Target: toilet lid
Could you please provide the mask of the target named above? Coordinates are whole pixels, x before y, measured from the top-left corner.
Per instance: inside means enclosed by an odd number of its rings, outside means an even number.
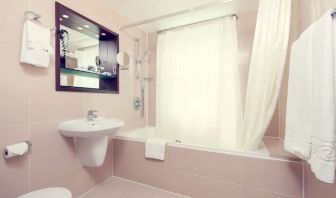
[[[42,189],[25,194],[18,197],[16,198],[71,198],[72,196],[71,192],[68,189],[59,187],[51,187],[53,188],[48,188]]]

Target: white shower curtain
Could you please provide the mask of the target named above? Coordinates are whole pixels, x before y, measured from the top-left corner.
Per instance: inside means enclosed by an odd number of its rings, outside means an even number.
[[[255,34],[249,73],[244,114],[244,121],[242,129],[239,133],[239,146],[244,149],[250,150],[258,147],[264,135],[272,117],[276,106],[281,84],[282,77],[286,58],[290,24],[291,4],[291,0],[260,0],[258,13],[256,30]]]
[[[219,20],[161,33],[158,38],[157,61],[157,88],[156,92],[157,106],[156,123],[157,131],[164,137],[171,140],[177,139],[187,143],[199,144],[217,147],[236,147],[238,127],[242,117],[241,113],[242,111],[239,74],[236,23],[236,17],[226,17],[225,19]]]

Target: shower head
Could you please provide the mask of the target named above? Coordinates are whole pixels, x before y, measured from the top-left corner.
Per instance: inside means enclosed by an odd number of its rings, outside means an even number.
[[[147,50],[143,53],[142,57],[138,60],[139,63],[143,63],[145,56],[151,53],[151,51]]]

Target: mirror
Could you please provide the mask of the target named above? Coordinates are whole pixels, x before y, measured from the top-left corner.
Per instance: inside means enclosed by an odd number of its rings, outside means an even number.
[[[119,38],[117,34],[107,29],[91,20],[56,2],[56,25],[58,33],[56,37],[56,91],[63,91],[97,92],[110,93],[118,93],[119,78],[117,57],[119,44]],[[121,57],[121,63],[127,63],[127,55]]]
[[[119,52],[117,56],[117,61],[119,65],[120,66],[122,66],[118,69],[128,69],[128,67],[130,63],[130,58],[129,54],[128,54],[125,52]]]

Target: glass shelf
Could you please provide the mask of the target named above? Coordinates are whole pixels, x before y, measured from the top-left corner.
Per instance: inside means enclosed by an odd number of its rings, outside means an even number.
[[[61,73],[63,74],[67,74],[79,76],[89,77],[93,78],[106,79],[112,79],[117,77],[114,75],[111,76],[106,74],[96,72],[92,71],[88,71],[76,69],[68,68],[61,68]]]

